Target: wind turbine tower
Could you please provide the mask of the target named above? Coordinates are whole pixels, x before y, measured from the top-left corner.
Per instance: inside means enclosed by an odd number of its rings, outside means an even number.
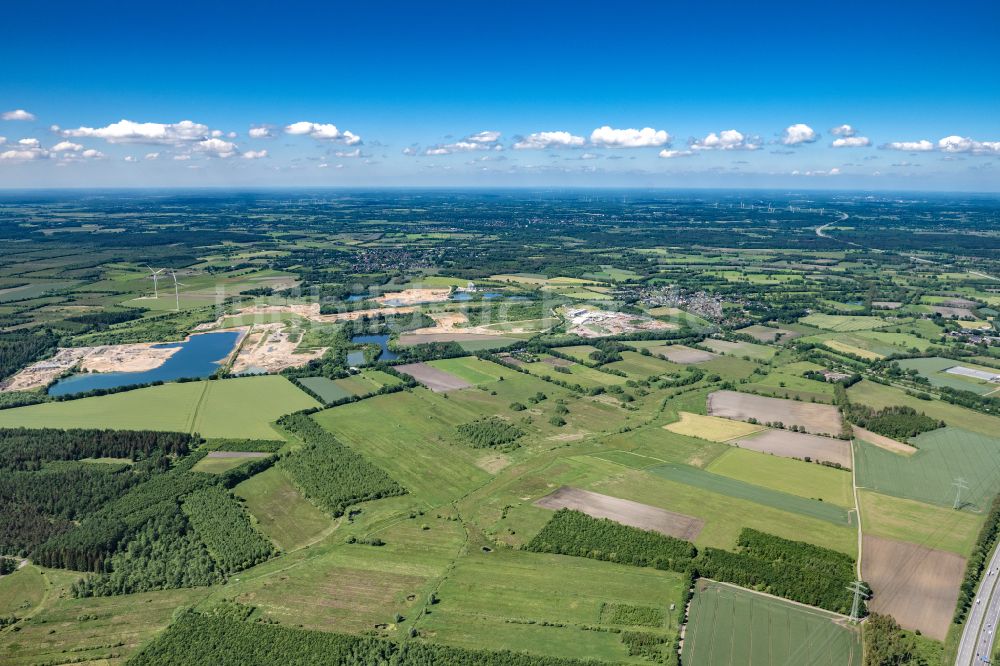
[[[163,268],[155,270],[148,265],[145,266],[150,270],[154,286],[154,298],[158,300],[158,280],[161,274],[165,269]]]
[[[175,271],[171,269],[170,274],[173,280],[175,289],[175,311],[179,311],[179,286],[188,286],[178,282]]]

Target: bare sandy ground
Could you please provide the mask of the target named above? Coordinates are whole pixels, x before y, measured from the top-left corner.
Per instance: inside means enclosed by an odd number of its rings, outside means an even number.
[[[458,312],[439,312],[437,313],[428,313],[428,316],[435,321],[435,326],[416,329],[411,334],[420,335],[429,335],[454,332],[457,327],[468,323],[468,318],[464,313]]]
[[[97,372],[141,372],[151,370],[160,366],[178,351],[180,347],[154,348],[155,343],[115,345],[90,348],[92,351],[84,356],[79,367],[84,371]]]
[[[576,510],[597,518],[605,518],[627,525],[691,541],[697,537],[704,525],[702,520],[644,504],[571,487],[563,486],[552,493],[536,501],[535,505],[543,508],[555,510],[566,508]]]
[[[89,347],[82,347],[78,348],[61,348],[51,358],[31,364],[14,375],[0,383],[0,391],[28,391],[44,387],[64,373],[75,367],[83,357],[93,349]]]
[[[414,289],[408,289],[398,292],[387,293],[372,300],[384,304],[388,304],[394,306],[401,306],[423,303],[447,301],[451,294],[451,288],[416,288]]]
[[[709,361],[718,357],[716,354],[709,352],[680,345],[666,345],[662,346],[653,347],[649,350],[653,355],[662,357],[672,362],[680,364],[694,364]]]
[[[423,363],[414,363],[395,366],[396,370],[409,375],[434,392],[443,392],[465,388],[472,385],[456,376]]]
[[[301,366],[312,360],[321,357],[328,349],[321,348],[301,353],[296,353],[300,341],[291,338],[285,324],[281,322],[254,325],[240,349],[232,368],[233,373],[245,372],[249,370],[272,372],[279,372],[287,368]]]
[[[784,457],[801,458],[809,457],[813,460],[837,463],[849,469],[852,464],[850,442],[843,440],[775,429],[753,435],[736,439],[733,443],[742,448]]]
[[[832,435],[840,434],[841,428],[841,420],[837,406],[773,398],[725,390],[710,393],[707,400],[707,410],[709,415],[741,420],[755,419],[762,424],[770,422],[781,422],[787,427],[794,425],[803,426],[809,433]]]
[[[28,391],[42,388],[65,373],[76,368],[90,372],[143,372],[157,368],[178,351],[179,347],[155,348],[158,343],[140,343],[138,344],[110,345],[91,347],[62,348],[51,358],[31,364],[0,384],[0,391]]]
[[[863,540],[862,577],[873,588],[873,597],[869,603],[870,609],[876,612],[891,614],[904,629],[917,630],[935,639],[943,641],[946,637],[957,600],[967,561],[957,554],[934,550],[914,544],[866,535]]]
[[[867,430],[858,426],[852,426],[855,438],[860,439],[879,447],[903,455],[911,455],[916,452],[916,448],[912,446]]]

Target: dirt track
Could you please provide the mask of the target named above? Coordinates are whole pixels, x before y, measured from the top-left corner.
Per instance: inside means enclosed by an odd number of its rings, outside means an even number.
[[[892,615],[903,628],[917,630],[935,639],[943,641],[946,637],[956,603],[966,564],[965,559],[956,554],[931,549],[913,544],[866,535],[863,542],[862,576],[872,587],[874,595],[868,606],[871,610]]]
[[[846,468],[852,467],[850,443],[845,440],[780,430],[770,430],[762,433],[737,439],[734,443],[742,448],[785,457],[804,458],[808,456],[813,460],[837,463]]]
[[[703,520],[644,504],[571,487],[563,486],[552,493],[536,501],[535,506],[555,510],[566,508],[577,510],[597,518],[607,518],[623,524],[691,541],[697,537],[704,525]]]
[[[759,423],[780,422],[787,427],[794,425],[803,426],[809,433],[835,435],[841,432],[841,422],[839,411],[835,406],[759,396],[750,394],[724,390],[709,394],[707,401],[707,410],[709,415],[741,420],[756,419]]]
[[[409,375],[434,392],[443,392],[471,387],[468,382],[456,376],[423,363],[414,363],[396,366],[395,370]]]

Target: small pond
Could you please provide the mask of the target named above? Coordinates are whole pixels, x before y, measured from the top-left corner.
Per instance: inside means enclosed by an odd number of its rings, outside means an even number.
[[[352,338],[351,342],[357,344],[371,344],[378,345],[381,350],[376,360],[386,361],[397,359],[399,355],[389,350],[388,345],[389,335],[360,335]],[[348,352],[347,361],[349,365],[354,366],[364,365],[364,355],[362,351]]]

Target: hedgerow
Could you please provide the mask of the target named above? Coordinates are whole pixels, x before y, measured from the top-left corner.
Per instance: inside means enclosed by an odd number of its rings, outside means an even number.
[[[698,552],[690,542],[661,534],[625,525],[606,519],[595,518],[578,511],[561,508],[533,539],[525,546],[526,550],[579,556],[640,566],[652,566],[660,569],[684,571]]]

